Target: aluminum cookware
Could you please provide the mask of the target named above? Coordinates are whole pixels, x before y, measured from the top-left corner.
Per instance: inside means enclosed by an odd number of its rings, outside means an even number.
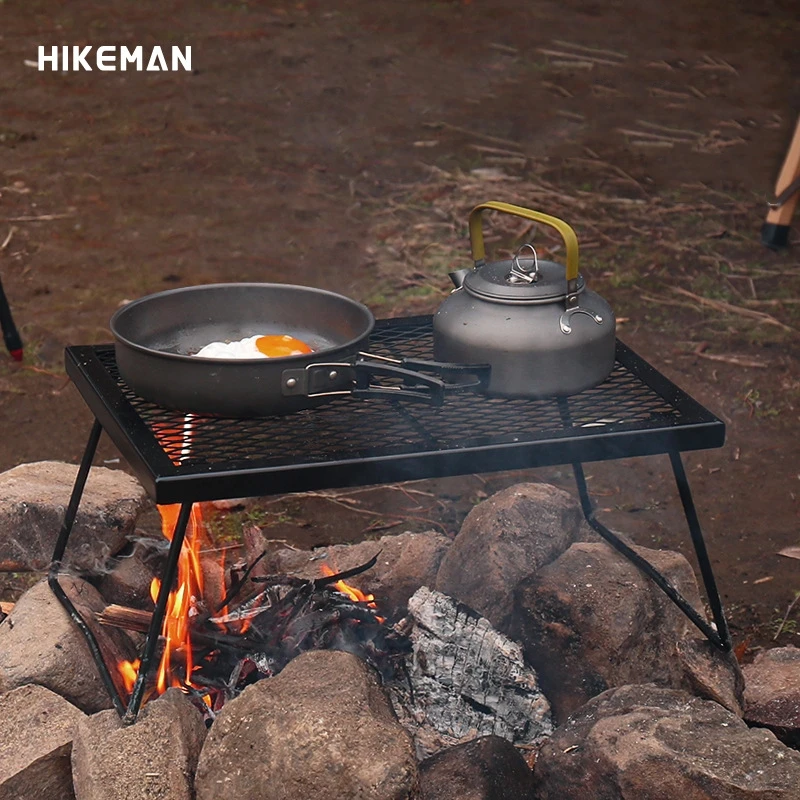
[[[139,396],[161,405],[185,411],[235,417],[256,417],[288,413],[312,407],[338,396],[383,397],[441,402],[446,390],[481,387],[488,379],[488,367],[479,374],[472,368],[374,356],[364,352],[375,320],[367,306],[341,295],[315,288],[283,284],[235,283],[202,285],[171,290],[137,299],[116,311],[109,324],[115,340],[115,355],[121,376]],[[194,355],[210,342],[238,341],[253,335],[288,334],[306,343],[314,351],[308,354],[273,358],[214,359]],[[473,375],[474,380],[462,383],[465,372]],[[449,384],[443,378],[459,379]]]
[[[474,207],[468,220],[474,268],[451,273],[455,288],[434,315],[434,356],[437,360],[483,362],[492,366],[487,392],[499,396],[530,398],[571,395],[602,382],[612,370],[615,358],[615,317],[608,303],[596,293],[588,289],[578,269],[578,242],[573,229],[560,219],[515,205],[491,201]],[[524,245],[512,259],[486,263],[481,214],[488,209],[514,215],[555,228],[563,238],[566,250],[566,266],[539,259],[532,245]]]

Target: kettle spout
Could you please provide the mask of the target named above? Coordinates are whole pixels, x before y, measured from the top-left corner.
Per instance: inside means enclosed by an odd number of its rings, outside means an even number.
[[[449,276],[456,289],[460,289],[463,285],[466,276],[473,270],[469,269],[461,269],[456,271],[449,273]]]

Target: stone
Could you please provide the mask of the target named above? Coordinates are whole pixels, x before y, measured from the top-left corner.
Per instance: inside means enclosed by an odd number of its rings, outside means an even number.
[[[200,756],[195,783],[198,800],[306,800],[313,797],[357,798],[361,800],[408,800],[417,796],[418,771],[411,739],[397,721],[373,670],[354,655],[336,651],[309,651],[295,658],[275,677],[254,683],[223,707],[209,733]]]
[[[519,751],[505,739],[497,736],[485,736],[443,751],[425,760],[420,766],[421,800],[533,800],[533,775]]]
[[[164,539],[164,547],[149,539],[142,539],[128,544],[124,550],[113,558],[108,565],[108,570],[94,582],[106,602],[136,608],[145,608],[150,606],[151,602],[150,588],[153,577],[161,575],[167,550],[168,541]]]
[[[34,798],[68,800],[74,799],[70,762],[70,756],[75,728],[84,715],[81,711],[58,695],[41,686],[27,685],[0,695],[0,726],[4,734],[0,738],[0,799],[5,800],[30,800]]]
[[[800,796],[800,754],[782,744],[768,730],[748,728],[744,721],[715,702],[696,698],[681,690],[660,688],[651,684],[618,687],[593,698],[570,717],[541,748],[533,771],[537,800],[584,800],[588,797],[601,799],[638,800],[795,800]]]
[[[63,522],[65,510],[70,498],[78,467],[60,462],[49,461],[24,464],[0,474],[0,570],[45,570],[51,560],[55,543]],[[117,552],[125,545],[127,536],[133,532],[137,517],[147,503],[146,493],[136,480],[122,471],[92,466],[65,553],[64,563],[79,569],[90,571],[102,567],[106,559]]]
[[[152,800],[157,797],[166,800],[194,800],[193,776],[206,731],[202,715],[179,689],[169,689],[164,695],[145,704],[134,725],[125,725],[115,711],[103,711],[81,720],[76,729],[72,753],[72,769],[76,800],[106,800],[118,798],[128,800]]]
[[[487,619],[439,592],[423,587],[409,600],[409,618],[414,621],[408,634],[412,644],[412,657],[406,680],[391,687],[391,695],[400,720],[414,738],[418,759],[426,758],[442,749],[482,736],[495,734],[515,744],[534,746],[551,733],[553,728],[550,706],[538,683],[536,673],[525,663],[521,646],[493,628]]]
[[[436,578],[435,589],[468,605],[484,616],[500,631],[515,637],[512,615],[513,591],[520,582],[562,554],[570,545],[581,530],[582,514],[579,506],[569,493],[551,485],[542,483],[527,483],[513,486],[492,496],[472,509],[465,519],[459,532],[443,559]]]
[[[745,690],[744,695],[745,705],[744,718],[750,724],[768,728],[785,743],[796,748],[800,748],[800,649],[793,646],[768,649],[758,654],[752,663],[744,666]]]
[[[318,548],[311,551],[284,549],[264,559],[264,566],[259,574],[289,574],[311,579],[318,578],[322,575],[320,567],[324,562],[337,571],[351,569],[367,562],[377,554],[377,564],[362,574],[348,578],[347,582],[364,592],[373,594],[382,613],[393,619],[404,617],[409,598],[423,585],[433,585],[442,559],[452,541],[436,530],[417,533],[411,532],[384,536],[377,540]]]
[[[681,665],[683,676],[678,688],[685,688],[696,696],[717,702],[738,716],[742,716],[744,711],[745,678],[733,651],[724,652],[705,638],[697,631],[694,636],[688,635],[676,643],[677,656]]]
[[[83,634],[55,596],[46,580],[38,583],[22,595],[11,613],[0,625],[0,692],[33,683],[43,686],[65,698],[84,712],[91,713],[111,707],[111,702]],[[60,583],[85,620],[91,620],[93,614],[105,608],[105,602],[90,584],[77,578],[61,576]],[[92,627],[109,668],[121,658],[130,659],[134,657],[134,646],[124,631],[98,626]]]
[[[520,636],[528,662],[537,670],[541,686],[552,705],[555,720],[559,723],[596,694],[615,686],[634,683],[648,683],[702,691],[713,699],[730,702],[732,711],[741,713],[741,675],[734,659],[686,640],[694,637],[695,629],[686,617],[647,576],[605,543],[575,543],[561,557],[520,584],[514,598],[520,625]],[[675,552],[637,548],[637,552],[651,562],[696,609],[701,607],[695,576],[687,559]],[[698,665],[705,661],[705,670]]]

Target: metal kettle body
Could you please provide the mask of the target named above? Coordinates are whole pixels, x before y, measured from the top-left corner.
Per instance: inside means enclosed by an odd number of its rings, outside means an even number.
[[[615,358],[615,317],[609,304],[596,293],[587,289],[577,269],[577,239],[569,225],[553,217],[509,204],[490,202],[476,207],[470,217],[470,233],[475,269],[452,274],[456,288],[442,304],[434,316],[434,356],[437,360],[460,363],[489,363],[492,371],[486,392],[496,396],[530,398],[573,395],[601,382],[611,373]],[[534,254],[528,265],[518,255],[509,261],[485,263],[480,216],[482,210],[488,208],[513,214],[557,227],[567,246],[567,267],[548,261],[539,261]]]

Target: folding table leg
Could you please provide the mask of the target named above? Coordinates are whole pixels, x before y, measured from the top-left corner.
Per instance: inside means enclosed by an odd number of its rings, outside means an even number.
[[[169,550],[167,563],[162,575],[161,583],[155,607],[148,630],[139,669],[123,720],[124,724],[132,724],[136,720],[143,698],[148,675],[164,620],[168,598],[175,582],[179,559],[193,504],[192,502],[184,502],[181,506]]]
[[[83,634],[99,672],[102,681],[118,713],[123,715],[125,708],[109,671],[104,661],[99,644],[96,638],[60,585],[58,577],[61,564],[73,526],[102,430],[101,424],[95,419],[78,471],[62,526],[56,542],[48,574],[48,584],[56,597]]]
[[[729,651],[732,647],[731,637],[713,572],[700,526],[686,474],[679,453],[671,450],[669,454],[676,483],[695,550],[710,607],[723,648]]]
[[[609,529],[595,518],[591,499],[589,494],[582,465],[579,461],[572,464],[582,509],[587,522],[600,536],[654,581],[709,640],[722,651],[731,650],[731,642],[705,548],[686,479],[679,456],[675,453],[682,477],[682,483],[679,479],[679,471],[674,472],[679,483],[679,490],[697,554],[709,599],[717,626],[716,630],[695,610],[666,577]],[[674,459],[673,470],[677,470]]]

